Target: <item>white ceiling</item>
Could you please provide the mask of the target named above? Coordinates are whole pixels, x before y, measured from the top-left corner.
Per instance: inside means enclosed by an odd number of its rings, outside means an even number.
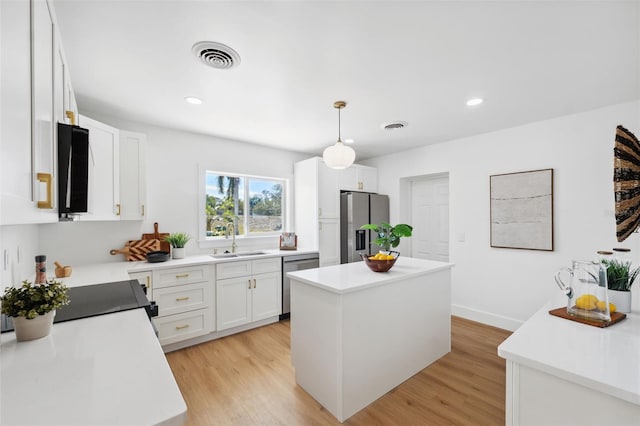
[[[510,1],[409,1],[315,1],[103,1],[53,0],[80,110],[317,155],[337,138],[337,113],[332,102],[343,99],[349,104],[342,112],[342,138],[355,138],[356,161],[417,146],[436,143],[628,101],[640,99],[640,1]],[[191,54],[192,44],[206,39],[233,47],[242,57],[239,67],[224,71],[206,67]],[[402,120],[410,123],[405,129],[393,131],[380,129],[383,122]],[[486,100],[481,107],[467,108],[464,101],[478,95]],[[199,107],[185,103],[184,96],[196,96],[205,100]]]

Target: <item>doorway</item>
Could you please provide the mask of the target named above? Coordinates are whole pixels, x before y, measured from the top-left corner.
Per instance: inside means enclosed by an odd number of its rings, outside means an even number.
[[[449,261],[449,178],[448,173],[429,176],[425,176],[413,178],[409,181],[410,217],[410,223],[413,227],[413,234],[411,239],[411,249],[412,257],[447,262]]]

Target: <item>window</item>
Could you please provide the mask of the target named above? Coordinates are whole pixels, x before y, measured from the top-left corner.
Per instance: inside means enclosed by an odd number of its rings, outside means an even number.
[[[282,232],[284,223],[283,214],[284,210],[283,201],[284,185],[285,181],[281,179],[245,176],[237,176],[210,171],[206,171],[205,176],[206,199],[205,208],[206,219],[205,224],[207,237],[228,237],[231,232],[239,236],[248,236],[271,235]]]

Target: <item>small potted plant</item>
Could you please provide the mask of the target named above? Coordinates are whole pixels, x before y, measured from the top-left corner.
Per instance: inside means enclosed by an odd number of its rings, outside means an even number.
[[[22,341],[34,340],[49,335],[55,314],[55,310],[69,303],[68,288],[61,282],[55,280],[41,284],[33,284],[25,280],[20,287],[5,287],[4,295],[0,297],[1,305],[1,312],[12,318],[17,340]]]
[[[631,312],[631,287],[640,272],[640,268],[631,269],[631,262],[617,259],[606,260],[601,261],[607,266],[607,281],[609,302],[613,303],[616,307],[617,311],[626,313]]]
[[[172,257],[175,259],[181,259],[185,257],[186,253],[185,247],[188,241],[192,238],[186,233],[178,232],[180,233],[173,233],[164,238],[172,247]]]

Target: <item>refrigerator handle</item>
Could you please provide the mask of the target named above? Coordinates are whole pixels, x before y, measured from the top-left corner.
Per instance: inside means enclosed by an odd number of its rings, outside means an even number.
[[[356,246],[355,250],[366,250],[366,230],[356,230]]]

